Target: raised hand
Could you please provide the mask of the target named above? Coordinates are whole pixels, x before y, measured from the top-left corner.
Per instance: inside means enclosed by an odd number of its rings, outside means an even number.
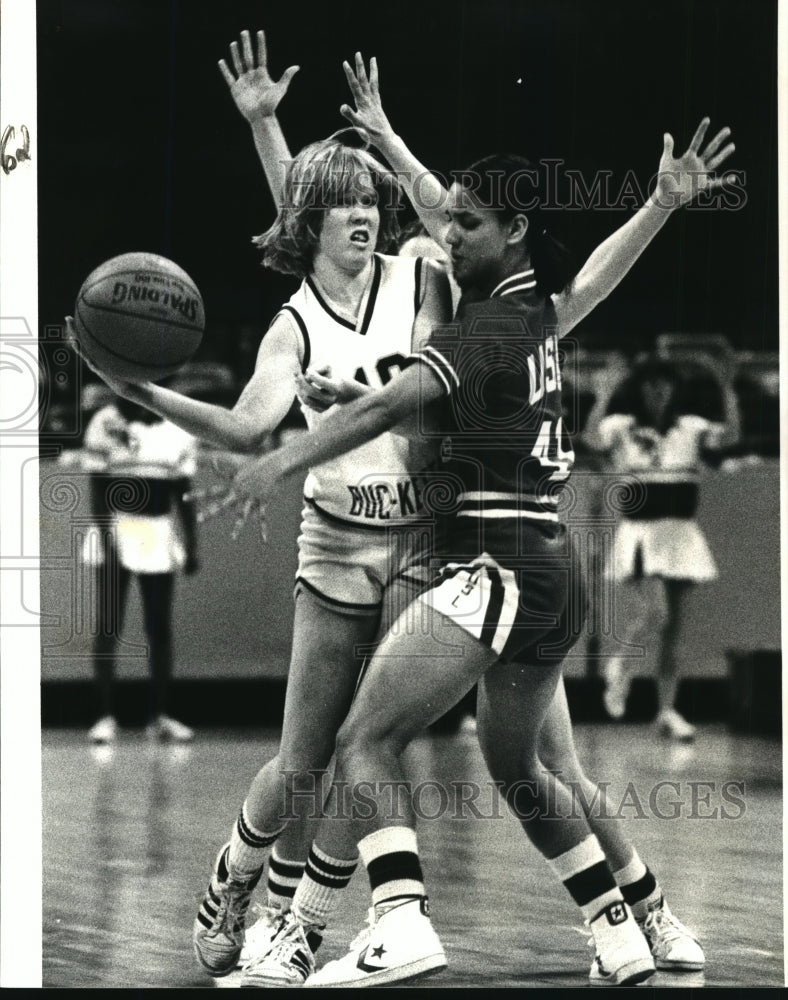
[[[381,140],[393,135],[393,130],[383,110],[379,90],[379,77],[376,57],[371,57],[369,75],[367,75],[362,55],[358,51],[355,55],[355,72],[347,61],[343,62],[343,68],[356,106],[355,110],[346,104],[341,105],[340,110],[341,114],[356,127],[365,130],[373,144],[378,145]]]
[[[668,132],[664,136],[664,146],[659,168],[655,198],[662,207],[675,208],[690,202],[702,192],[718,188],[736,180],[732,175],[715,176],[717,168],[735,151],[735,145],[731,142],[719,149],[730,135],[730,129],[726,127],[719,131],[702,152],[699,152],[711,120],[705,117],[700,123],[686,152],[678,158],[673,157],[674,139]]]
[[[288,90],[290,82],[300,67],[292,66],[286,69],[278,81],[274,81],[268,72],[265,33],[261,30],[257,32],[257,56],[254,55],[249,30],[244,30],[241,35],[240,44],[234,41],[230,46],[230,54],[236,76],[229,68],[225,60],[220,60],[218,65],[238,109],[247,121],[251,123],[258,119],[273,116],[279,103]]]

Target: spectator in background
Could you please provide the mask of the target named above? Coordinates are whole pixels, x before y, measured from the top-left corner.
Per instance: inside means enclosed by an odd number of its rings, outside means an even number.
[[[688,396],[677,363],[664,358],[650,357],[638,364],[610,398],[606,415],[599,423],[595,433],[597,447],[606,453],[613,470],[636,477],[644,493],[619,522],[609,574],[618,588],[629,588],[638,611],[617,621],[617,633],[623,644],[634,645],[646,641],[651,614],[660,613],[660,646],[657,663],[658,728],[663,735],[681,741],[693,741],[696,730],[674,708],[679,681],[676,648],[685,616],[687,596],[693,585],[716,579],[716,565],[696,518],[701,466],[739,438],[738,408],[731,378],[719,370],[716,378],[722,390],[724,417],[722,423],[694,413],[695,394]],[[604,705],[611,718],[623,718],[631,679],[632,659],[615,654],[604,667]]]
[[[193,505],[182,498],[191,485],[196,463],[195,439],[183,431],[133,403],[121,398],[97,411],[85,431],[86,466],[91,470],[91,505],[97,524],[86,535],[83,558],[96,571],[97,633],[94,651],[94,673],[100,705],[100,717],[87,735],[92,743],[111,743],[117,738],[114,681],[117,642],[123,626],[129,583],[135,575],[140,587],[151,681],[148,736],[182,742],[192,740],[193,731],[167,714],[169,685],[172,669],[172,612],[176,572],[191,574],[197,570],[195,519]]]

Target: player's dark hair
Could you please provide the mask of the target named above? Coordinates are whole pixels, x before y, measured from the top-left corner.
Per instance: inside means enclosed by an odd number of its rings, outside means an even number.
[[[681,370],[673,360],[651,356],[636,364],[631,371],[614,392],[607,407],[606,414],[624,414],[633,416],[639,426],[655,426],[655,418],[646,405],[642,389],[645,384],[663,381],[671,383],[674,388],[670,406],[663,416],[659,430],[663,431],[671,427],[682,413],[687,412],[684,380]]]
[[[396,244],[398,252],[409,241],[418,237],[426,237],[431,238],[421,219],[417,218],[408,223],[400,229]]]
[[[539,190],[539,171],[527,158],[512,154],[494,154],[476,161],[464,170],[455,173],[455,179],[470,195],[480,208],[491,209],[504,221],[509,221],[519,215],[524,215],[528,221],[526,245],[536,277],[538,291],[545,296],[563,291],[571,282],[576,271],[571,255],[567,247],[550,233]]]
[[[281,273],[304,277],[310,272],[326,209],[349,204],[377,204],[381,216],[376,250],[386,251],[396,240],[399,231],[397,219],[400,191],[396,176],[364,149],[352,147],[333,137],[309,145],[299,152],[288,169],[277,219],[268,231],[252,240],[263,252],[263,265]]]

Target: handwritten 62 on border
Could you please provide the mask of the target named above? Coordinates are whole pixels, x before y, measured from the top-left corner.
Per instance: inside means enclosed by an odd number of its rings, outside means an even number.
[[[30,136],[27,128],[24,124],[20,128],[22,139],[22,145],[16,149],[13,153],[8,151],[16,137],[16,131],[13,125],[9,125],[4,129],[0,143],[0,165],[7,176],[19,163],[30,160]]]

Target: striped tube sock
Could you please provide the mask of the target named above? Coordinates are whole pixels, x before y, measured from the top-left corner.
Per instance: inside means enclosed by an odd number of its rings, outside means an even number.
[[[274,843],[268,865],[267,896],[268,907],[284,914],[291,909],[293,898],[305,869],[305,863],[283,858],[278,851],[278,845]]]
[[[653,874],[638,856],[637,851],[633,849],[633,854],[629,863],[621,869],[613,873],[614,877],[623,894],[625,900],[631,908],[634,916],[638,921],[643,921],[647,916],[650,908],[661,903],[663,896],[662,890]]]
[[[298,921],[303,924],[324,927],[332,914],[345,888],[349,883],[358,863],[358,858],[351,860],[333,858],[321,850],[314,842],[309,853],[304,873],[295,892],[292,903],[292,911]]]
[[[605,856],[595,835],[590,835],[579,844],[555,858],[548,859],[548,863],[582,911],[584,917],[589,923],[613,902],[623,902],[623,896],[606,861]]]
[[[244,802],[231,836],[227,865],[231,876],[240,880],[245,880],[261,871],[271,845],[281,833],[284,827],[270,833],[263,832],[255,828],[248,819],[247,802]]]
[[[416,832],[409,827],[385,827],[366,836],[359,844],[359,850],[368,872],[372,893],[372,901],[376,908],[381,904],[405,897],[421,897],[426,895],[423,875],[418,854]]]

